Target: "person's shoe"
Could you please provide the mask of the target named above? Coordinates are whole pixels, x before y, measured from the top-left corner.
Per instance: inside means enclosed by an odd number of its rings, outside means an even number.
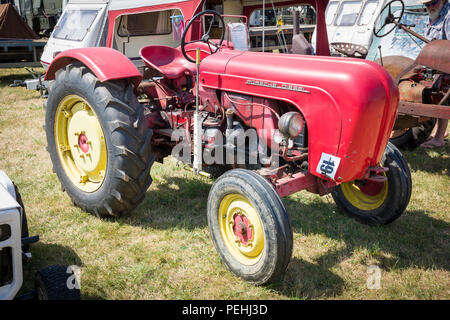
[[[435,138],[435,132],[434,132],[424,141],[429,141]],[[447,139],[449,135],[449,134],[447,131],[444,135],[444,139]]]
[[[422,148],[430,149],[444,146],[446,143],[446,141],[444,140],[437,140],[434,138],[432,138],[432,139],[425,142],[420,145],[421,149]]]

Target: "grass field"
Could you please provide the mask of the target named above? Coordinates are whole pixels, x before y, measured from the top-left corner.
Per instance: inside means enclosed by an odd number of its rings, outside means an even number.
[[[145,200],[130,216],[115,220],[101,220],[73,206],[67,194],[62,192],[46,149],[46,139],[42,127],[44,120],[43,101],[37,92],[28,92],[23,88],[8,88],[14,79],[27,78],[27,72],[19,69],[0,69],[0,166],[18,186],[23,198],[29,222],[30,234],[39,234],[41,241],[32,246],[33,259],[24,266],[25,280],[22,293],[33,287],[34,272],[52,263],[81,266],[81,291],[83,299],[450,299],[450,147],[404,153],[412,172],[413,190],[411,201],[405,213],[400,219],[385,227],[367,227],[338,213],[331,197],[322,197],[302,192],[284,199],[294,231],[294,252],[284,280],[279,284],[260,287],[250,285],[233,276],[221,262],[210,239],[206,217],[206,201],[212,180],[194,175],[168,161],[164,165],[155,164],[152,170],[153,183],[147,192]],[[380,289],[372,290],[367,288],[368,268],[371,264],[381,268]]]

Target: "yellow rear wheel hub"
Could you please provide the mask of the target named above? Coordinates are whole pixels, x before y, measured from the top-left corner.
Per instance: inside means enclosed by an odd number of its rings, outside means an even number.
[[[93,192],[99,189],[103,182],[105,177],[107,162],[107,149],[103,131],[97,116],[87,101],[78,95],[68,95],[60,103],[57,108],[55,116],[55,141],[60,161],[66,174],[73,184],[81,190],[85,192]]]
[[[220,232],[223,239],[230,253],[241,263],[245,265],[252,265],[258,262],[262,255],[264,246],[264,234],[262,224],[258,213],[248,199],[242,195],[238,194],[229,194],[222,199],[219,208],[218,217]]]
[[[376,182],[368,181],[366,185],[352,181],[353,182],[343,183],[340,186],[343,193],[346,199],[355,207],[361,210],[365,211],[369,211],[374,210],[382,206],[386,199],[388,192],[388,182]]]

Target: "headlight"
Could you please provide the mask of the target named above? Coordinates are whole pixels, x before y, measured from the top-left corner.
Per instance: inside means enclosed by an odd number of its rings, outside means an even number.
[[[303,129],[303,118],[301,114],[297,112],[287,112],[281,116],[278,123],[279,131],[285,136],[293,139],[301,134],[301,133]]]

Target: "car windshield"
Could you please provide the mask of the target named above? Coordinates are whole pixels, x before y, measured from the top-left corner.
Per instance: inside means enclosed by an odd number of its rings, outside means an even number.
[[[59,39],[78,41],[82,41],[86,35],[88,31],[95,19],[99,11],[100,10],[94,10],[66,10],[55,28],[53,33],[53,37]]]
[[[362,5],[362,1],[344,1],[341,6],[337,17],[334,23],[335,26],[353,26],[355,23],[360,11]]]

